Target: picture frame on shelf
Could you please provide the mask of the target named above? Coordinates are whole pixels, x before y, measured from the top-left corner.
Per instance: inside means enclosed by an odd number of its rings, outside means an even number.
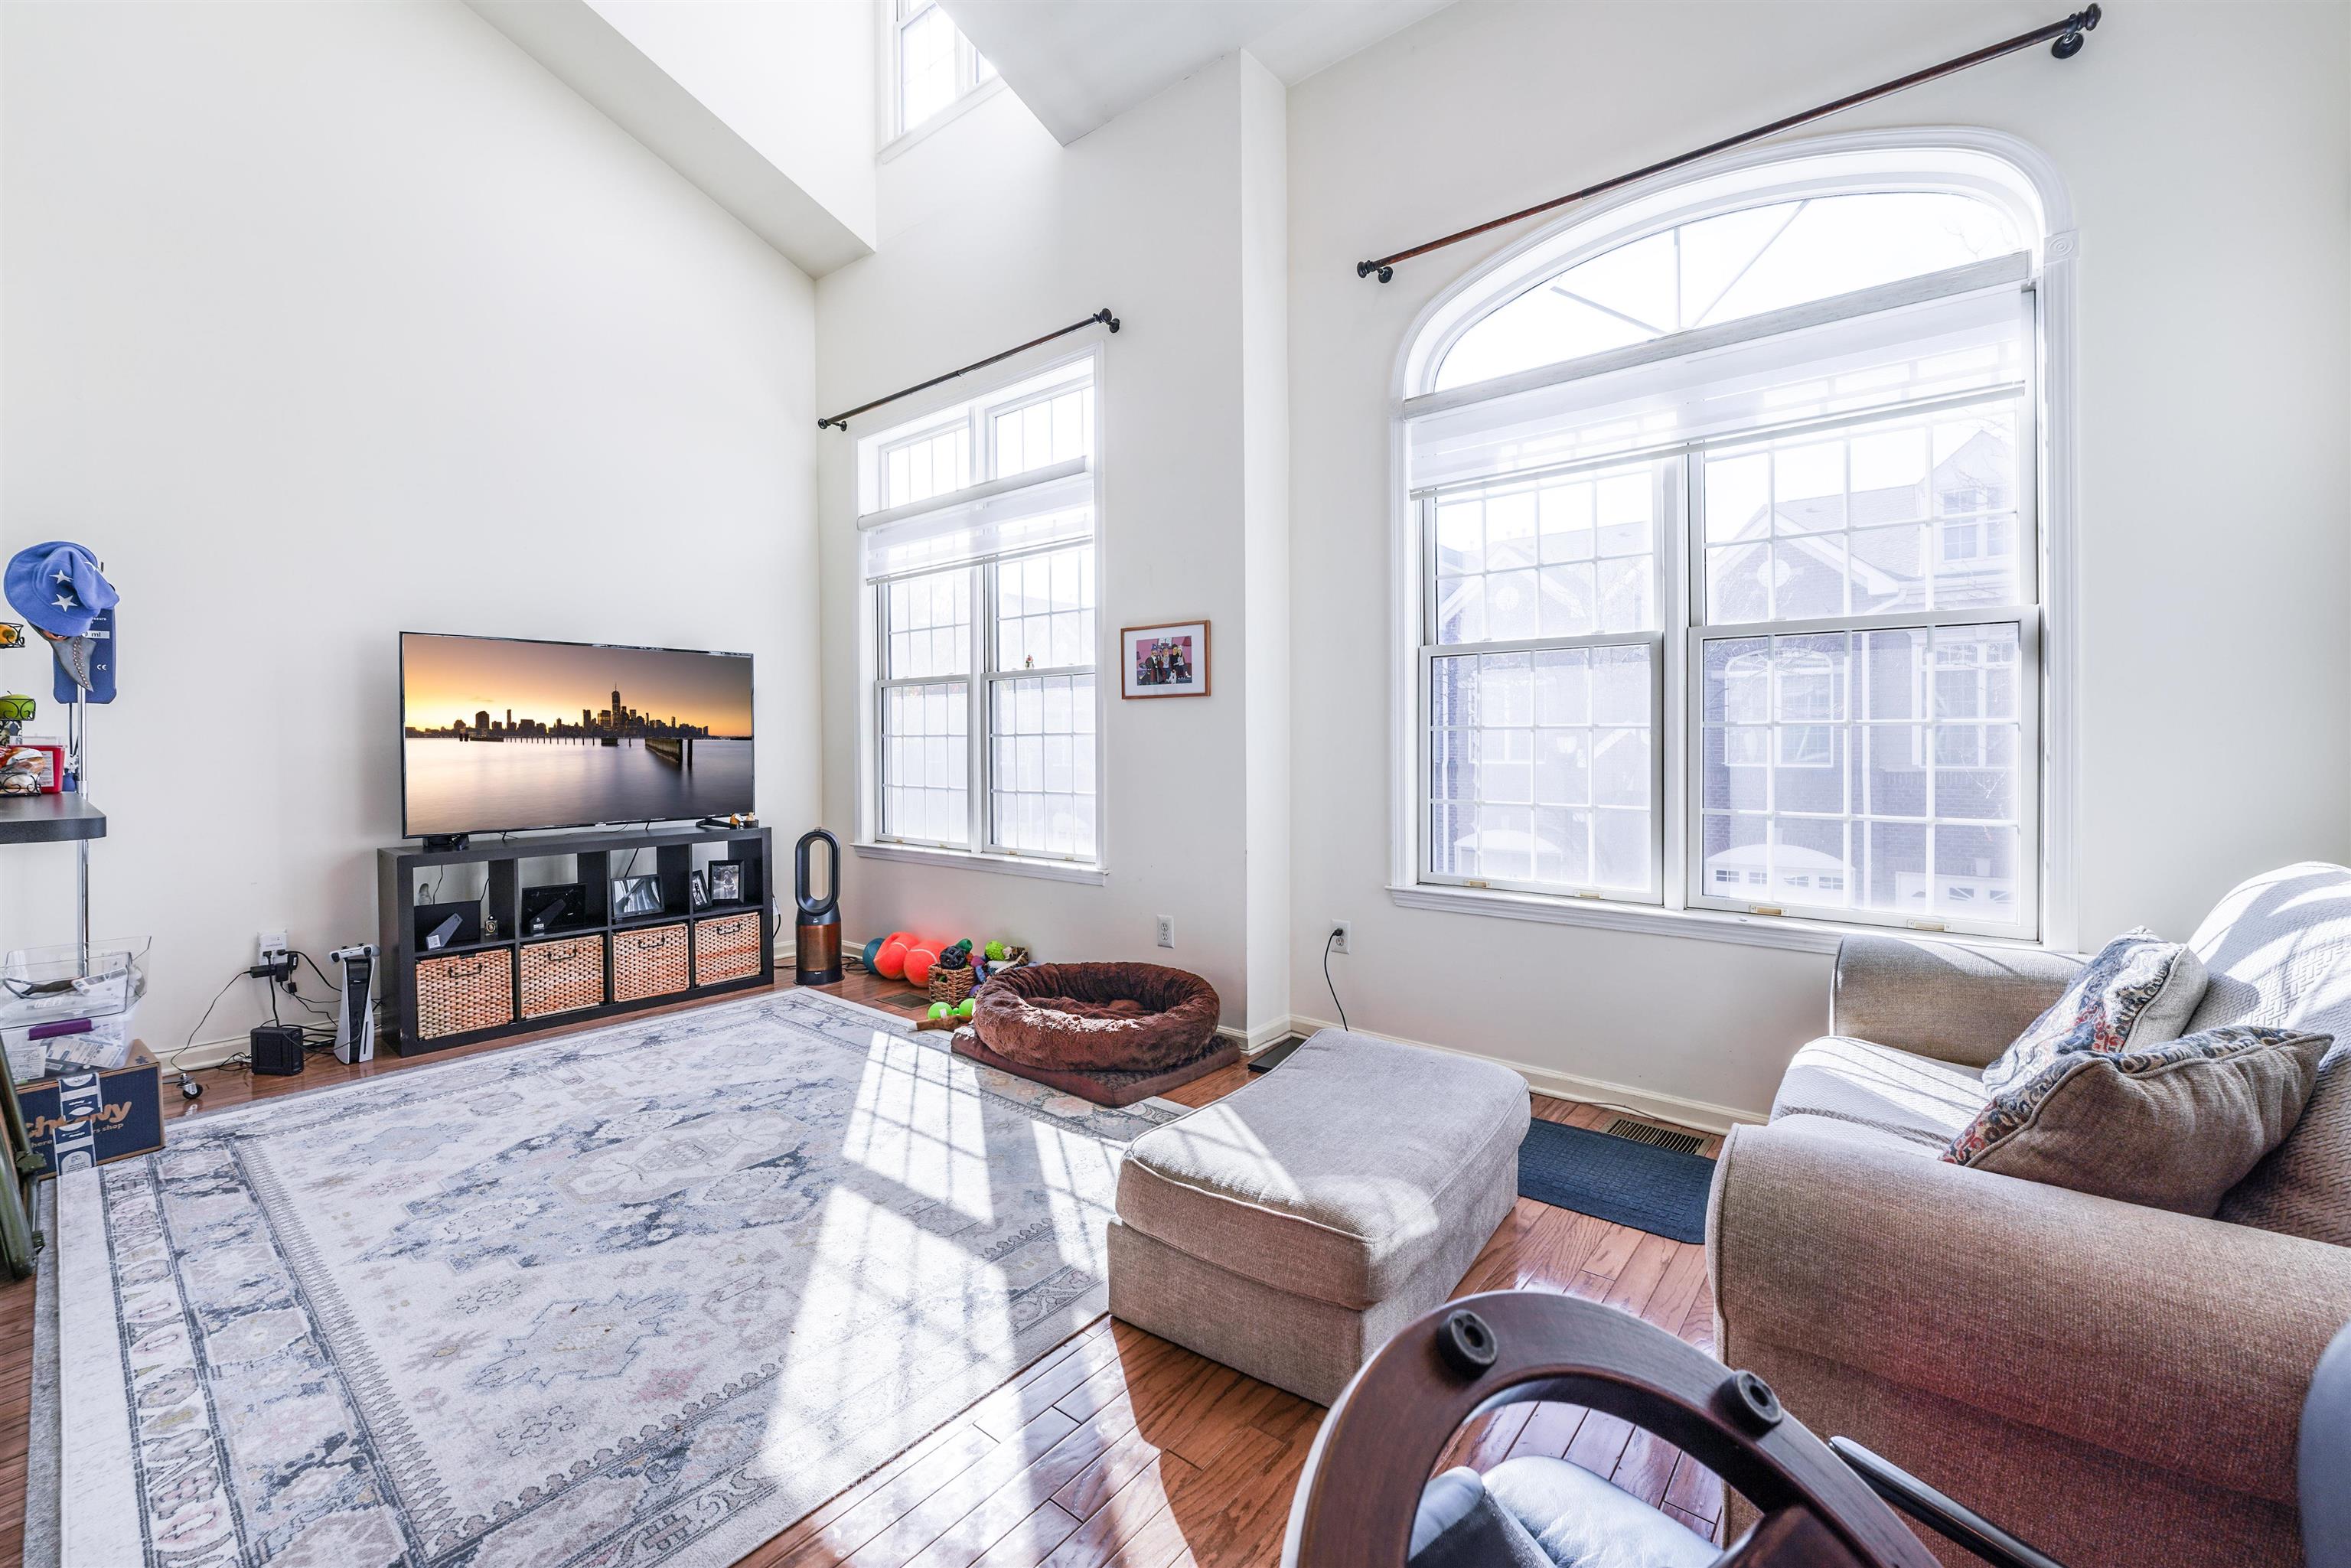
[[[699,911],[708,907],[710,897],[707,880],[705,873],[698,870],[691,873],[689,880],[689,897],[692,910]]]
[[[664,905],[659,876],[647,874],[614,878],[612,884],[612,914],[615,920],[656,915],[664,912]]]
[[[708,868],[707,897],[710,904],[715,904],[741,903],[744,896],[744,862],[734,860],[714,861]]]
[[[1206,620],[1121,629],[1122,698],[1128,699],[1181,696],[1205,696],[1210,695],[1209,622]]]

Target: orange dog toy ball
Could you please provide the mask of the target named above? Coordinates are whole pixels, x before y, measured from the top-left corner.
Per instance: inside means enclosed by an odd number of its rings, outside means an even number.
[[[927,983],[931,971],[936,962],[941,944],[935,938],[919,938],[906,949],[904,958],[904,978],[914,985],[922,986]]]
[[[908,947],[914,939],[909,933],[892,933],[883,943],[872,967],[884,977],[895,979],[904,977]]]

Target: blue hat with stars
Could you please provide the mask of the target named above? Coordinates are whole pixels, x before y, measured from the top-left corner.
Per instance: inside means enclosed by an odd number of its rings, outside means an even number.
[[[18,551],[9,561],[0,580],[8,602],[37,629],[54,637],[74,638],[88,635],[96,618],[118,603],[120,594],[100,572],[95,556],[83,545],[66,541],[50,541]]]

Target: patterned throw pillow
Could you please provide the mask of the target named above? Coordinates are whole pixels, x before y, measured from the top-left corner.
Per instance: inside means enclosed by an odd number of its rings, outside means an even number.
[[[2060,1055],[2084,1051],[2111,1054],[2136,1046],[2151,1046],[2179,1038],[2206,988],[2206,971],[2199,956],[2186,945],[2165,942],[2142,926],[2109,942],[2084,966],[2061,997],[1983,1071],[1985,1090],[1996,1094],[2023,1080]]]
[[[1942,1156],[1949,1162],[2125,1201],[2210,1218],[2229,1191],[2292,1131],[2309,1099],[2332,1038],[2287,1029],[2231,1024],[2156,1045],[2107,1051],[2079,1050],[2060,1054],[1996,1096],[1953,1140]]]

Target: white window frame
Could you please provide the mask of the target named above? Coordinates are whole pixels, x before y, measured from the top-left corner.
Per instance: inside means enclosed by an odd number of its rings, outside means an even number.
[[[2070,950],[2075,933],[2074,520],[2077,506],[2074,232],[2064,183],[2038,151],[2006,134],[1970,128],[1926,127],[1834,134],[1727,154],[1692,172],[1642,182],[1520,241],[1430,301],[1406,333],[1397,359],[1391,455],[1394,673],[1391,709],[1391,900],[1402,906],[1682,936],[1827,953],[1850,931],[1925,928],[1964,934],[1968,921],[1908,918],[1854,910],[1768,913],[1698,889],[1697,726],[1699,643],[1722,632],[1697,623],[1704,561],[1687,545],[1692,521],[1659,544],[1660,572],[1668,578],[1656,601],[1677,700],[1659,704],[1659,902],[1647,904],[1549,890],[1449,885],[1427,873],[1427,657],[1426,623],[1432,507],[1408,490],[1406,402],[1428,406],[1438,364],[1464,330],[1532,282],[1648,234],[1718,212],[1802,193],[1818,196],[1893,189],[1965,191],[2006,207],[2031,251],[2030,295],[2037,318],[2026,423],[2033,434],[2020,449],[2019,551],[2026,590],[2038,589],[2024,615],[1983,610],[1834,618],[1832,626],[2020,623],[2020,658],[2039,678],[2022,681],[2020,717],[2026,746],[2037,746],[2037,800],[2023,804],[2020,866],[2032,868],[2037,901],[2032,936],[1972,936],[1972,940]],[[1783,636],[1813,623],[1775,622],[1753,629]],[[1685,493],[1702,505],[1695,474]],[[1492,396],[1494,384],[1461,392]]]
[[[982,57],[948,17],[955,35],[956,95],[948,103],[920,122],[910,125],[905,120],[902,54],[904,30],[925,14],[937,8],[937,0],[889,0],[875,8],[882,33],[878,55],[883,78],[878,101],[880,109],[880,161],[886,162],[986,100],[1003,87],[1001,76],[992,72],[981,75]]]
[[[1110,831],[1104,671],[1115,675],[1115,632],[1106,607],[1103,455],[1105,356],[1096,349],[1028,361],[995,378],[994,389],[1028,388],[1016,397],[1001,398],[959,387],[901,423],[870,451],[878,469],[893,449],[935,437],[958,417],[967,424],[972,472],[985,474],[995,466],[995,418],[1092,382],[1092,434],[1089,456],[1040,466],[1004,478],[986,478],[899,507],[884,493],[867,497],[862,446],[858,458],[860,497],[882,502],[860,519],[865,527],[900,515],[927,512],[1068,481],[1081,472],[1092,482],[1094,631],[1092,664],[998,669],[996,611],[998,564],[1077,548],[1071,540],[1008,549],[953,567],[921,566],[868,580],[861,559],[857,567],[861,624],[861,679],[868,696],[861,706],[856,852],[864,858],[967,866],[1058,880],[1100,883],[1108,877]],[[996,835],[990,790],[993,748],[989,726],[997,687],[1016,680],[1091,674],[1094,681],[1094,844],[1091,856],[1063,856],[1006,848]],[[955,846],[883,831],[881,747],[883,706],[889,689],[957,682],[967,685],[967,843]],[[952,570],[972,573],[971,642],[966,674],[887,678],[888,584]]]

